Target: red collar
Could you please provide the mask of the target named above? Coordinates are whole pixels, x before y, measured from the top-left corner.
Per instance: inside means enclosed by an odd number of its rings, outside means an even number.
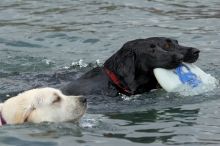
[[[4,125],[7,124],[4,118],[3,117],[2,113],[0,111],[0,125]]]
[[[104,69],[106,73],[109,78],[118,89],[119,87],[119,91],[124,94],[126,95],[130,95],[128,96],[132,95],[132,93],[128,86],[127,86],[120,80],[119,79],[116,75],[115,73],[104,67]]]

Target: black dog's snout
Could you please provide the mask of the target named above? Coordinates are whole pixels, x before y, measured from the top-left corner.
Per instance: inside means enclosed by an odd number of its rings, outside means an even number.
[[[84,97],[80,97],[79,100],[81,103],[87,103],[87,99]]]
[[[195,48],[191,48],[191,54],[196,55],[198,55],[200,52],[201,51]]]
[[[174,53],[173,58],[176,62],[183,62],[184,56],[181,54],[175,54]]]

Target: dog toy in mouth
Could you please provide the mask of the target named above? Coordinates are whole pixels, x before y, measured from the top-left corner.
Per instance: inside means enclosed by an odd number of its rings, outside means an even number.
[[[183,84],[186,84],[194,88],[195,87],[196,87],[201,83],[202,83],[200,78],[194,73],[193,73],[187,65],[182,64],[175,69],[175,73],[177,74],[180,80]]]
[[[161,86],[162,88],[168,92],[173,92],[180,87],[184,85],[184,86],[188,86],[192,88],[192,89],[201,85],[205,85],[210,86],[208,85],[213,85],[213,87],[217,87],[218,81],[218,80],[213,77],[209,74],[206,73],[198,67],[196,65],[187,63],[183,63],[175,69],[170,69],[158,68],[154,69],[154,74],[158,82]]]

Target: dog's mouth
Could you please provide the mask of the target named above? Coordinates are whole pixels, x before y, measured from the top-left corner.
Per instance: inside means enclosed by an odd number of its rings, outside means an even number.
[[[195,54],[192,56],[186,56],[183,61],[189,63],[193,63],[197,61],[199,57],[199,54]]]
[[[183,59],[179,59],[177,60],[173,60],[172,63],[171,63],[168,65],[164,67],[161,68],[170,69],[174,69],[178,67],[184,60]]]
[[[198,51],[192,53],[192,52],[185,55],[183,56],[185,57],[181,57],[173,59],[172,63],[170,64],[166,67],[164,68],[167,69],[174,69],[180,65],[180,64],[184,62],[189,63],[193,63],[197,61],[199,57],[199,51],[200,53],[199,49]]]
[[[182,61],[189,63],[193,63],[197,61],[198,60],[200,51],[197,49],[193,48],[192,50],[187,52],[184,56],[184,60]]]

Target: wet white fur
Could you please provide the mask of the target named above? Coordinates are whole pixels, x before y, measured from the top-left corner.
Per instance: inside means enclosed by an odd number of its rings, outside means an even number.
[[[63,94],[60,90],[52,88],[47,87],[45,88],[41,88],[29,90],[19,94],[17,96],[10,98],[3,103],[0,103],[0,110],[3,117],[7,123],[8,124],[18,124],[26,122],[30,122],[37,123],[45,121],[52,122],[74,121],[79,119],[82,117],[86,110],[86,104],[81,102],[80,101],[81,96],[67,96]]]

